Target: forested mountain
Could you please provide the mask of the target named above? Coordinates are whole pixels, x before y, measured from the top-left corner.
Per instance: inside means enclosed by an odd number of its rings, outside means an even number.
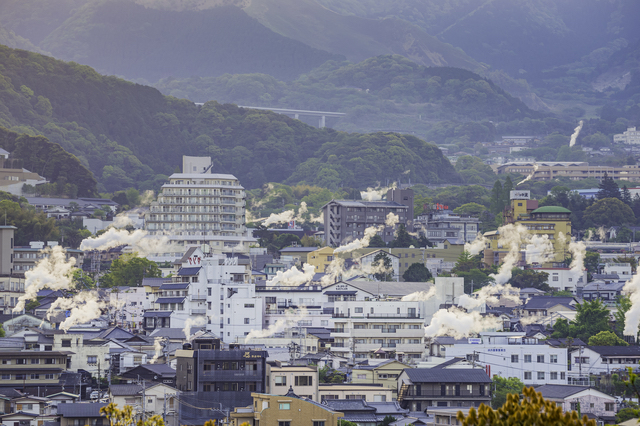
[[[466,70],[448,67],[423,67],[398,55],[387,55],[368,59],[357,64],[329,62],[291,83],[285,83],[263,74],[225,75],[220,77],[179,79],[164,79],[156,85],[163,93],[178,97],[185,97],[197,102],[204,102],[212,99],[244,105],[347,112],[347,116],[332,124],[334,128],[350,131],[371,131],[377,129],[397,129],[424,135],[434,122],[441,120],[481,121],[485,120],[508,121],[516,119],[541,117],[540,113],[533,111],[518,99],[513,97],[492,82]]]
[[[247,188],[256,188],[267,182],[308,183],[335,189],[340,186],[363,187],[384,179],[395,179],[409,168],[406,177],[415,182],[461,182],[460,177],[437,147],[412,136],[382,133],[368,135],[343,133],[330,129],[317,129],[282,115],[211,102],[199,107],[189,101],[164,96],[154,88],[131,83],[114,77],[102,76],[89,67],[60,61],[46,56],[2,46],[0,52],[0,125],[22,133],[41,134],[77,156],[97,177],[101,190],[113,191],[133,186],[143,189],[158,187],[180,163],[182,155],[212,155],[216,171],[234,173]]]
[[[39,174],[57,187],[51,192],[57,195],[63,194],[72,197],[97,197],[97,183],[92,173],[80,163],[76,157],[63,150],[60,145],[52,143],[42,136],[31,136],[10,131],[0,126],[0,147],[11,153],[11,158],[15,162],[14,167],[22,167]]]
[[[301,41],[312,47],[343,55],[352,62],[359,62],[374,56],[390,54],[400,54],[419,64],[429,66],[448,66],[476,70],[484,69],[483,65],[474,60],[463,51],[445,43],[416,26],[398,18],[379,19],[369,19],[356,16],[345,16],[322,7],[316,0],[251,0],[244,9],[247,13],[272,30],[287,37]]]
[[[268,29],[235,6],[223,6],[208,10],[179,12],[150,9],[127,0],[86,0],[81,4],[68,0],[62,0],[61,10],[54,11],[54,16],[45,28],[51,31],[45,35],[44,28],[38,28],[33,40],[41,48],[64,60],[71,60],[94,67],[100,72],[149,81],[155,81],[164,77],[214,76],[226,73],[265,73],[284,80],[291,79],[329,60],[343,57],[310,47],[299,41],[282,36]],[[36,11],[32,16],[26,11],[34,11],[44,2],[40,0],[25,0],[19,4],[11,2],[0,7],[1,23],[23,37],[30,38],[28,28],[37,27],[42,18]],[[64,11],[69,15],[62,23],[58,17],[64,16]]]

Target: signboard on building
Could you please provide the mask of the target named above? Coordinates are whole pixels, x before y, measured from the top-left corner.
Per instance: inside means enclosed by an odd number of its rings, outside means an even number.
[[[513,200],[529,200],[530,198],[530,191],[528,190],[514,190],[510,191],[510,199]]]

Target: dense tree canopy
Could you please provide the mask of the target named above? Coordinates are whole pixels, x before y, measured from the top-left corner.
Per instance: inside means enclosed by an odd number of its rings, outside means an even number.
[[[611,331],[609,324],[609,309],[598,299],[587,301],[576,305],[577,314],[574,321],[569,322],[564,319],[560,319],[555,323],[553,337],[576,337],[587,343],[592,336],[604,331]]]
[[[425,265],[421,263],[412,263],[408,268],[403,274],[402,277],[405,282],[424,282],[428,281],[433,278],[431,272],[427,269]]]
[[[130,255],[126,254],[117,259],[112,262],[110,272],[100,278],[100,286],[105,287],[126,286],[137,287],[141,286],[143,278],[150,277],[161,277],[161,272],[156,263],[145,258],[137,257],[135,253]]]
[[[629,206],[617,198],[604,198],[599,200],[592,205],[586,208],[583,219],[586,226],[600,227],[601,226],[617,226],[635,222],[635,215]]]

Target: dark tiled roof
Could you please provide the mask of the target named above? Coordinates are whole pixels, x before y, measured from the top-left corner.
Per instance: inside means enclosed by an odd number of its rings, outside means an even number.
[[[564,385],[551,385],[543,385],[535,388],[536,391],[542,393],[543,398],[563,399],[570,396],[582,391],[590,388],[584,386]]]
[[[188,288],[190,283],[186,282],[188,283],[164,283],[160,286],[160,290],[171,290],[182,289],[186,289]]]
[[[484,370],[478,369],[453,369],[432,368],[428,369],[405,369],[404,371],[412,382],[417,383],[491,383],[491,380]]]
[[[162,285],[166,280],[167,282],[167,278],[154,278],[149,277],[147,278],[143,278],[142,285],[143,286],[158,287]]]
[[[548,338],[543,342],[550,346],[555,347],[568,347],[570,338]],[[573,338],[570,343],[572,347],[587,346],[587,343],[578,338]]]
[[[587,346],[587,348],[592,350],[598,353],[602,356],[640,356],[640,346]]]
[[[377,410],[373,407],[368,406],[367,402],[363,400],[357,399],[334,399],[332,400],[325,400],[324,404],[332,410],[340,412],[351,411],[369,411],[373,413]]]
[[[201,268],[202,267],[184,267],[179,270],[177,275],[180,276],[188,276],[197,275]]]
[[[182,303],[185,299],[184,295],[183,297],[163,297],[156,299],[155,303],[163,304],[172,303]]]
[[[559,304],[567,305],[571,305],[576,300],[572,297],[565,297],[543,296],[536,296],[529,299],[525,305],[523,309],[546,309],[550,308]]]
[[[172,313],[172,311],[145,311],[143,315],[143,317],[147,318],[152,317],[170,317]]]
[[[115,384],[110,386],[110,393],[115,396],[121,396],[136,395],[142,391],[143,387],[142,385],[134,384]]]
[[[58,415],[69,418],[80,418],[101,417],[100,410],[101,408],[106,406],[106,403],[76,403],[72,404],[58,404]]]
[[[175,376],[177,371],[166,364],[145,364],[138,367],[143,368],[153,372],[153,373],[162,375],[163,376]]]

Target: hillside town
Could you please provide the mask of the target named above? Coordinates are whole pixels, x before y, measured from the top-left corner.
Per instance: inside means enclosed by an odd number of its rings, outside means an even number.
[[[484,405],[501,406],[507,394],[531,387],[565,411],[577,411],[600,424],[619,424],[622,412],[628,418],[638,417],[638,388],[628,382],[639,366],[637,287],[635,275],[640,246],[590,238],[575,239],[570,209],[540,204],[528,190],[511,189],[499,229],[482,233],[482,219],[475,215],[456,213],[438,202],[416,215],[415,193],[409,185],[388,187],[360,199],[334,199],[324,204],[312,227],[301,228],[301,212],[285,211],[264,220],[260,228],[247,227],[246,192],[235,175],[214,173],[210,157],[184,157],[182,171],[172,174],[150,206],[121,213],[113,200],[33,198],[28,203],[61,222],[85,212],[84,224],[96,233],[83,239],[78,248],[63,247],[56,241],[31,241],[26,247],[14,244],[22,229],[12,225],[0,225],[0,360],[0,419],[5,426],[104,425],[101,409],[111,403],[133,407],[137,420],[160,414],[166,425],[203,425],[211,419],[226,425],[335,425],[348,421],[360,426],[457,424],[457,413]],[[277,250],[265,245],[276,237],[290,241]],[[104,220],[86,212],[94,209],[107,210]],[[142,264],[138,273],[124,266]],[[302,245],[302,238],[318,244]]]

